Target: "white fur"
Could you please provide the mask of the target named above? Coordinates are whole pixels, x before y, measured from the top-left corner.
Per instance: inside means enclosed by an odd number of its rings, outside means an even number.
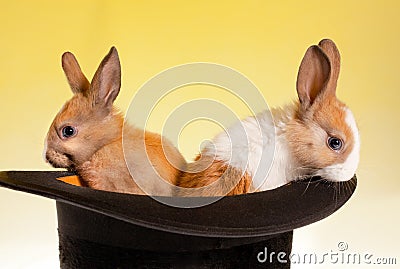
[[[252,178],[252,189],[261,191],[275,188],[285,184],[291,179],[295,179],[298,175],[295,175],[297,165],[295,164],[287,147],[287,143],[284,135],[286,122],[293,117],[295,107],[294,105],[281,109],[272,110],[273,120],[269,111],[262,112],[255,117],[249,117],[237,123],[215,137],[212,144],[210,143],[206,145],[203,154],[215,156],[217,160],[221,160],[227,163],[227,164],[240,170],[248,172]]]
[[[257,168],[261,159],[263,139],[264,141],[265,139],[268,145],[269,139],[274,139],[267,136],[263,137],[262,129],[269,129],[269,131],[265,132],[267,135],[273,133],[273,125],[269,125],[261,126],[262,123],[255,117],[249,117],[236,123],[225,131],[217,135],[213,140],[213,148],[209,142],[205,146],[207,154],[215,154],[217,159],[225,161],[230,165],[243,171],[246,170],[250,172],[256,171]]]
[[[346,123],[350,128],[352,132],[354,140],[354,144],[351,152],[343,163],[334,164],[318,171],[318,175],[325,179],[338,182],[342,181],[346,181],[352,178],[357,168],[359,162],[360,140],[358,129],[353,115],[351,111],[347,108],[345,108],[346,113],[346,117],[345,119]]]
[[[354,144],[352,151],[344,163],[335,164],[316,171],[308,171],[300,166],[290,152],[285,135],[287,122],[291,120],[294,116],[296,105],[294,104],[281,109],[280,108],[272,110],[273,121],[269,111],[262,112],[255,117],[249,117],[235,124],[215,137],[212,142],[207,144],[203,150],[203,154],[214,156],[218,160],[224,161],[227,164],[240,170],[248,172],[252,178],[252,189],[262,191],[273,189],[283,185],[293,180],[299,179],[305,176],[315,175],[331,181],[345,181],[351,179],[354,174],[359,162],[359,157],[360,143],[358,131],[354,117],[350,110],[346,108],[346,122],[353,132]]]

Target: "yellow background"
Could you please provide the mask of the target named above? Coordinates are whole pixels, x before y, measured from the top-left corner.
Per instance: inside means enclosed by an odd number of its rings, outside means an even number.
[[[60,65],[61,54],[68,50],[74,52],[86,74],[91,78],[100,61],[113,44],[119,49],[123,73],[122,90],[115,104],[125,111],[135,91],[152,76],[169,67],[190,62],[213,62],[229,66],[243,73],[255,83],[271,106],[278,106],[295,99],[295,81],[299,63],[307,47],[328,36],[335,41],[342,55],[342,68],[338,88],[338,97],[350,106],[358,121],[362,139],[361,163],[358,170],[359,186],[353,198],[336,214],[322,221],[295,231],[293,252],[327,252],[337,249],[338,242],[345,241],[352,252],[368,252],[376,256],[391,257],[398,255],[399,231],[399,178],[397,169],[399,144],[398,137],[399,130],[400,40],[400,1],[390,1],[229,1],[2,1],[0,11],[1,38],[0,47],[0,170],[38,170],[51,169],[42,159],[43,139],[54,116],[71,94]],[[22,193],[0,189],[0,268],[56,268],[58,256],[55,208],[54,201]],[[210,134],[193,125],[180,145],[186,157],[194,152],[200,141]],[[187,139],[195,134],[191,145]]]

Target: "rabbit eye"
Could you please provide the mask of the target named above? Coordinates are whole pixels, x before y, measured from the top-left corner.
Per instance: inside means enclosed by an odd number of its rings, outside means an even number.
[[[63,139],[64,138],[69,138],[75,135],[76,133],[76,129],[74,127],[70,126],[66,126],[64,127],[63,127],[61,132],[62,132]]]
[[[336,137],[329,137],[327,142],[329,147],[333,150],[338,151],[342,148],[343,144],[342,140]]]

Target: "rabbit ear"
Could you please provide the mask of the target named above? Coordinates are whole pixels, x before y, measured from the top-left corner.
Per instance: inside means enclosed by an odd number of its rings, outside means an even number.
[[[329,59],[331,66],[331,72],[329,80],[327,86],[327,91],[331,91],[331,94],[335,95],[338,77],[339,77],[340,67],[340,54],[335,44],[332,40],[328,39],[320,40],[319,47],[322,49]]]
[[[80,67],[75,57],[72,53],[68,52],[65,52],[62,56],[62,67],[67,78],[69,84],[73,93],[75,94],[80,93],[86,94],[88,92],[90,85],[90,83],[82,72]]]
[[[115,47],[112,47],[109,52],[102,61],[95,74],[91,83],[91,91],[93,95],[94,105],[101,104],[107,107],[111,107],[114,101],[119,93],[121,84],[121,70],[120,63],[117,51]]]
[[[327,84],[330,78],[331,66],[328,58],[324,52],[322,51],[320,47],[314,45],[308,48],[302,61],[298,72],[297,83],[297,90],[299,99],[302,106],[305,109],[309,108],[314,102],[318,96],[325,92]]]

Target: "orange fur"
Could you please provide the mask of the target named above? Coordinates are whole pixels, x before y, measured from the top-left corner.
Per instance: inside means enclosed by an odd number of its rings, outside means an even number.
[[[67,177],[63,177],[57,178],[57,179],[66,183],[77,186],[82,186],[80,178],[77,176],[65,176]]]
[[[184,162],[183,158],[170,143],[164,143],[165,138],[163,138],[159,135],[151,132],[145,132],[145,141],[147,154],[151,163],[155,167],[162,178],[169,183],[173,185],[177,185],[178,176],[179,176]]]
[[[138,167],[144,171],[140,176],[146,179],[149,178],[149,186],[146,186],[146,193],[165,195],[173,191],[167,186],[162,189],[156,184],[159,177],[171,184],[175,184],[181,168],[185,165],[185,160],[176,148],[170,142],[159,135],[141,130],[129,125],[124,125],[124,119],[121,113],[112,105],[119,92],[121,83],[120,64],[116,49],[112,48],[109,53],[103,60],[97,70],[91,83],[84,76],[74,56],[70,53],[65,53],[62,58],[63,68],[74,95],[63,107],[54,120],[49,130],[46,141],[46,160],[55,167],[66,168],[77,172],[84,186],[102,190],[140,194],[144,193],[132,177],[127,165],[132,169]],[[75,130],[75,134],[71,137],[64,137],[61,130],[66,126],[72,126]],[[127,164],[124,152],[135,156],[134,161]],[[145,144],[145,149],[140,145]]]
[[[297,80],[297,91],[299,99],[299,103],[288,107],[287,113],[280,109],[272,110],[274,120],[278,123],[275,134],[280,144],[277,148],[283,152],[277,152],[268,175],[260,189],[269,189],[300,178],[316,175],[325,168],[329,169],[333,167],[340,175],[332,175],[323,170],[324,174],[330,176],[329,180],[346,180],[347,175],[353,172],[358,162],[357,156],[359,147],[355,142],[357,133],[347,122],[348,110],[346,106],[336,98],[336,87],[340,69],[340,54],[334,43],[326,39],[315,45],[308,48],[299,68]],[[189,189],[180,191],[180,194],[187,195],[197,194],[206,196],[211,195],[233,195],[252,191],[252,179],[250,175],[255,175],[256,171],[252,170],[243,172],[229,165],[229,159],[223,151],[220,156],[218,151],[216,155],[219,160],[198,156],[194,162],[188,165],[188,171],[183,172],[178,185]],[[333,150],[328,145],[328,140],[331,137],[339,138],[343,143],[341,148]],[[337,165],[345,162],[352,155],[349,166],[345,169]],[[201,153],[207,157],[207,149]],[[257,143],[253,143],[252,147],[258,147]],[[222,143],[227,143],[226,140],[218,140]],[[198,190],[190,193],[190,189]],[[249,160],[255,156],[248,156]],[[269,169],[261,165],[262,169]]]
[[[250,175],[226,164],[225,162],[216,160],[211,160],[207,157],[201,158],[201,155],[198,155],[193,163],[188,164],[186,171],[182,172],[181,176],[178,182],[178,186],[185,189],[180,190],[178,195],[187,196],[219,196],[244,194],[250,192],[251,184],[251,179]],[[189,172],[191,171],[197,171],[195,172]]]
[[[287,124],[287,138],[289,146],[295,157],[301,165],[316,169],[326,167],[336,163],[343,163],[352,151],[354,144],[354,139],[353,134],[346,122],[346,106],[336,98],[336,90],[337,82],[340,70],[340,54],[334,43],[330,40],[322,40],[318,46],[311,46],[307,51],[300,66],[297,83],[297,89],[299,96],[300,103],[294,119]],[[344,143],[344,147],[339,151],[333,151],[327,147],[327,140],[330,136],[339,137]]]
[[[298,115],[287,124],[287,130],[286,135],[289,147],[295,158],[299,161],[302,166],[307,166],[313,168],[322,168],[337,163],[343,163],[353,149],[353,135],[349,127],[345,121],[345,106],[333,98],[316,104],[311,110],[310,117],[306,118]],[[327,147],[327,140],[329,136],[334,136],[340,138],[344,141],[344,148],[338,152],[333,151]]]

